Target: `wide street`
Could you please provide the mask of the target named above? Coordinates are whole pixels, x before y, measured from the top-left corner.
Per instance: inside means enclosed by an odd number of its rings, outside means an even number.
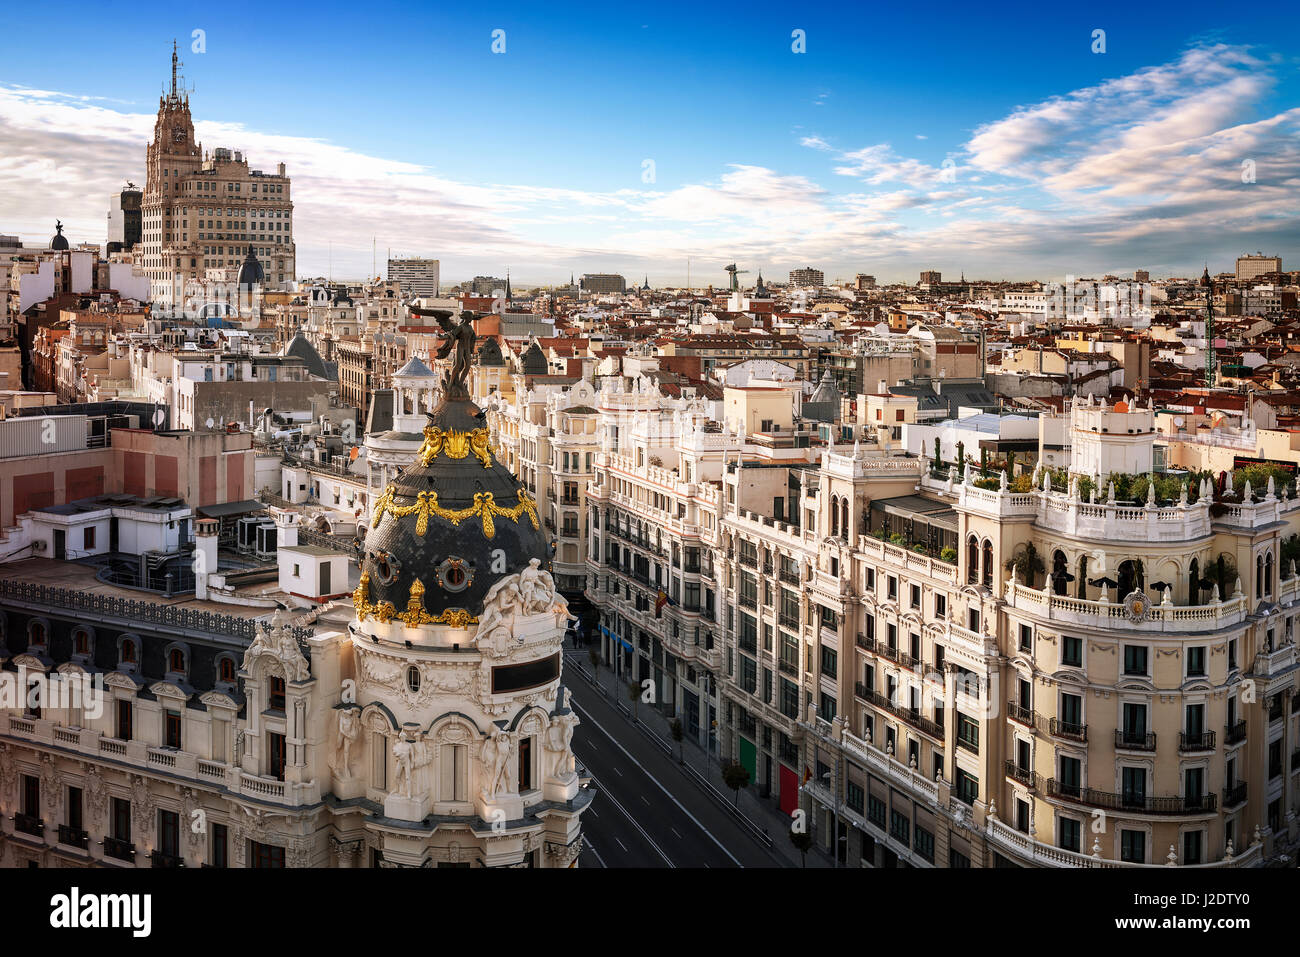
[[[668,755],[623,715],[568,659],[564,673],[571,700],[582,721],[574,735],[574,753],[590,775],[599,791],[591,808],[583,817],[584,849],[579,863],[584,867],[775,867],[784,864],[744,827],[686,776],[674,756]]]

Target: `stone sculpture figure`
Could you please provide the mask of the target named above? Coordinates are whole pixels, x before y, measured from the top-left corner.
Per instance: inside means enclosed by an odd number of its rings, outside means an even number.
[[[338,737],[336,747],[336,756],[335,769],[341,778],[351,778],[350,761],[351,747],[360,735],[359,711],[355,708],[339,710],[338,719]]]
[[[510,742],[505,732],[499,729],[493,732],[483,743],[482,753],[485,778],[483,790],[484,799],[491,801],[498,793],[507,793],[504,779],[510,753]]]
[[[553,766],[552,777],[561,781],[568,781],[575,773],[568,768],[572,757],[571,744],[575,728],[579,720],[575,713],[571,712],[556,716],[547,729],[547,748],[556,754]]]

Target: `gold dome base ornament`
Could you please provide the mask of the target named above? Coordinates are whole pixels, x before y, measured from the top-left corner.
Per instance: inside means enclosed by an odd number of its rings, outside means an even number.
[[[395,504],[393,486],[389,485],[375,504],[371,528],[378,528],[384,514],[388,513],[396,519],[417,514],[416,532],[421,538],[426,534],[430,516],[436,516],[458,526],[466,519],[477,516],[481,520],[484,536],[489,539],[495,536],[495,517],[505,517],[517,523],[522,515],[527,515],[534,529],[540,528],[535,502],[522,486],[518,492],[519,503],[509,508],[497,505],[493,492],[479,492],[474,494],[473,504],[463,509],[449,509],[439,505],[437,491],[419,492],[414,504],[401,506]]]
[[[488,427],[483,427],[467,432],[452,430],[444,431],[440,426],[433,425],[423,428],[424,440],[417,453],[417,459],[420,467],[428,467],[441,452],[451,459],[462,459],[472,452],[485,469],[491,467],[491,455],[492,451]]]
[[[462,608],[448,608],[439,615],[431,619],[433,623],[445,624],[455,628],[465,628],[478,623],[478,618]]]

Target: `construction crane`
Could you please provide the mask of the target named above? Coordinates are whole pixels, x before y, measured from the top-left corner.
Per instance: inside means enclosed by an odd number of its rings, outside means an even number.
[[[738,269],[734,262],[724,267],[725,271],[729,273],[729,289],[733,292],[739,291],[739,283],[737,278],[738,274],[748,273],[750,271]]]
[[[1213,282],[1208,272],[1208,263],[1198,284],[1205,291],[1206,325],[1205,333],[1206,339],[1205,382],[1206,388],[1215,388],[1217,375],[1217,359],[1215,349],[1214,316],[1212,300],[1213,292]]]

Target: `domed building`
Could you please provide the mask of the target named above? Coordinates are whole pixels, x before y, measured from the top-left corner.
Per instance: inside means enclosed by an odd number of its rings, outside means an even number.
[[[570,744],[577,719],[561,681],[561,643],[570,613],[550,574],[550,550],[535,503],[515,476],[496,460],[480,410],[460,390],[449,389],[429,417],[415,462],[397,475],[374,504],[363,544],[360,581],[355,591],[350,656],[342,656],[343,677],[355,680],[355,699],[337,704],[336,751],[347,756],[334,775],[333,792],[340,801],[367,799],[384,809],[355,823],[382,837],[382,860],[396,865],[573,866],[581,849],[580,818],[592,795],[580,787]]]
[[[57,251],[64,251],[69,249],[69,243],[67,239],[63,234],[63,225],[60,221],[56,221],[56,234],[51,238],[49,249]]]

